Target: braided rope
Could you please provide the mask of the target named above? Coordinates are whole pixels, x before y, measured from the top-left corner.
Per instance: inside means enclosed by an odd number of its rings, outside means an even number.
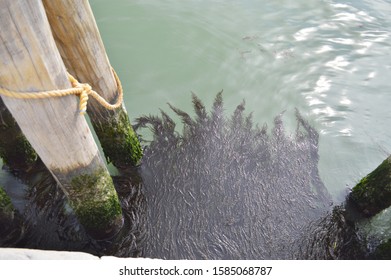
[[[80,114],[85,114],[87,108],[87,104],[90,94],[100,104],[107,109],[112,110],[120,107],[123,101],[123,89],[120,81],[118,76],[112,67],[112,71],[117,85],[118,95],[117,101],[113,105],[108,102],[95,91],[91,87],[88,83],[79,83],[72,75],[68,73],[68,78],[72,85],[72,88],[60,90],[53,90],[37,92],[23,92],[13,91],[0,87],[0,95],[20,99],[42,99],[52,97],[60,97],[70,95],[78,95],[80,100],[79,103],[79,108]]]

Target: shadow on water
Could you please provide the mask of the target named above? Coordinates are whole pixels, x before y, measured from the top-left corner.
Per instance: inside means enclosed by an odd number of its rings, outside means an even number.
[[[40,162],[31,170],[17,174],[20,182],[26,189],[24,196],[12,197],[14,205],[26,203],[26,207],[14,210],[12,215],[1,216],[0,246],[83,251],[98,255],[113,255],[123,257],[135,257],[139,256],[168,259],[265,259],[320,258],[329,259],[342,258],[346,255],[336,253],[337,242],[326,229],[338,223],[336,210],[332,211],[332,201],[318,174],[318,134],[296,110],[297,130],[290,136],[284,129],[281,115],[277,116],[270,131],[265,126],[259,127],[253,123],[252,116],[244,114],[244,103],[240,104],[229,118],[224,115],[222,94],[218,93],[210,113],[194,94],[193,103],[196,116],[192,117],[180,109],[169,106],[183,121],[183,132],[177,132],[175,122],[163,110],[160,116],[144,116],[137,119],[136,129],[150,128],[154,138],[146,144],[144,158],[140,167],[123,170],[113,179],[121,201],[126,226],[111,240],[98,241],[90,239],[78,223],[61,190],[45,167]],[[349,233],[339,244],[346,244],[346,240],[355,234],[354,227],[344,226]],[[341,227],[337,225],[333,231],[338,238],[341,232]],[[361,251],[351,255],[360,256]],[[10,186],[6,191],[11,194]]]
[[[220,92],[217,96],[209,114],[200,100],[193,94],[193,101],[196,117],[192,118],[186,113],[174,107],[170,107],[182,120],[184,125],[182,134],[175,131],[175,122],[163,111],[161,117],[152,116],[139,118],[136,128],[148,126],[152,128],[154,139],[146,148],[141,173],[143,178],[145,195],[147,200],[147,242],[145,246],[145,252],[148,256],[161,258],[208,259],[283,259],[292,257],[292,245],[302,234],[308,224],[322,216],[330,208],[331,199],[318,174],[318,134],[296,111],[297,129],[294,135],[288,136],[285,132],[281,116],[276,116],[270,135],[265,125],[261,128],[253,124],[251,115],[244,116],[244,104],[240,104],[230,118],[226,118],[223,113],[223,100]]]

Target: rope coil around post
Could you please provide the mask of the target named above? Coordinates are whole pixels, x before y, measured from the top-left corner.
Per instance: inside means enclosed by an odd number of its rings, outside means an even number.
[[[35,92],[23,92],[13,91],[0,87],[0,95],[1,95],[13,98],[24,99],[41,99],[53,97],[60,97],[70,95],[78,95],[80,100],[79,103],[79,111],[81,115],[84,115],[87,109],[87,103],[90,95],[100,104],[107,109],[112,110],[116,109],[120,107],[123,101],[123,88],[118,76],[112,67],[112,72],[114,76],[117,86],[118,95],[117,100],[113,105],[108,102],[95,91],[92,88],[89,84],[85,83],[81,83],[76,80],[72,75],[68,73],[68,77],[70,82],[71,82],[72,88],[60,90],[54,90]]]

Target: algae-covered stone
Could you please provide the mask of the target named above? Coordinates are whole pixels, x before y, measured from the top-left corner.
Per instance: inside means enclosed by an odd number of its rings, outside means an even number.
[[[120,203],[111,178],[108,172],[104,170],[99,170],[92,174],[85,174],[74,177],[68,190],[70,203],[78,218],[80,223],[84,226],[89,235],[97,239],[102,239],[110,236],[116,233],[122,226],[122,213]]]
[[[127,114],[125,110],[121,108],[118,110],[117,114],[112,114],[106,121],[92,122],[95,131],[98,137],[108,162],[112,162],[114,166],[118,167],[135,166],[139,165],[143,154],[141,146],[137,135],[134,131],[131,125]]]
[[[350,201],[352,201],[357,207],[364,215],[369,217],[374,215],[378,213],[391,205],[391,155],[379,165],[376,169],[361,180],[353,189],[349,197]]]

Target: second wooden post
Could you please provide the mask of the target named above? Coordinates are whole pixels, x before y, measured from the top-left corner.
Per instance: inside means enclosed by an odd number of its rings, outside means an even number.
[[[118,96],[118,90],[106,52],[88,0],[72,1],[74,0],[61,0],[55,1],[45,0],[43,1],[47,14],[56,42],[68,71],[77,78],[80,82],[88,83],[103,97],[111,103],[115,102]],[[142,156],[142,150],[138,138],[131,125],[124,105],[115,110],[109,110],[98,104],[95,100],[90,100],[88,107],[88,113],[95,131],[99,139],[106,157],[108,161],[119,167],[134,166],[139,164]]]

